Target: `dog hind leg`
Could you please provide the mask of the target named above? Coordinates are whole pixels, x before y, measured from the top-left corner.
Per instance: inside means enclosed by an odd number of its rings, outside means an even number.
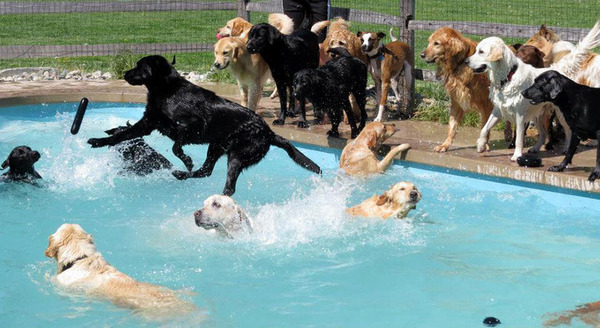
[[[193,162],[191,158],[183,152],[182,146],[183,146],[181,142],[177,141],[178,142],[175,142],[172,148],[172,150],[175,156],[179,158],[184,164],[188,171],[192,171],[193,167]]]

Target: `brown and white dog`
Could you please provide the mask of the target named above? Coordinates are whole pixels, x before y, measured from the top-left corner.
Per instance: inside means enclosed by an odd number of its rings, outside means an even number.
[[[401,93],[399,87],[400,78],[403,73],[404,76],[406,89],[411,90],[412,86],[412,70],[414,66],[411,50],[409,45],[396,39],[393,34],[392,29],[390,29],[390,35],[392,42],[384,45],[382,41],[385,36],[383,32],[364,32],[360,31],[356,34],[361,40],[361,49],[368,58],[368,69],[375,83],[376,92],[378,99],[378,113],[374,121],[380,122],[383,118],[383,114],[390,86],[395,94],[398,101],[401,99]],[[406,106],[410,105],[410,91],[404,99]]]
[[[481,116],[482,127],[487,121],[493,109],[493,104],[489,97],[489,78],[484,74],[476,74],[464,64],[465,60],[475,52],[476,42],[463,36],[457,31],[449,27],[442,27],[431,34],[428,40],[428,45],[420,55],[422,59],[428,63],[435,63],[437,67],[437,74],[442,80],[446,91],[450,99],[449,125],[447,137],[442,144],[433,149],[437,152],[446,152],[451,146],[457,131],[459,124],[462,120],[465,113],[469,111],[477,111]]]
[[[421,198],[421,194],[415,186],[409,182],[399,182],[390,189],[380,195],[376,195],[364,201],[360,204],[347,209],[346,212],[354,216],[358,216],[368,218],[381,218],[385,219],[392,218],[402,219],[408,214],[410,210],[415,209],[417,204]]]
[[[371,122],[365,126],[357,138],[353,140],[345,146],[342,152],[340,160],[340,167],[347,174],[353,176],[365,176],[377,173],[383,173],[393,163],[394,157],[400,153],[409,149],[410,145],[405,143],[397,146],[390,149],[389,152],[380,162],[377,157],[377,152],[385,140],[392,136],[396,131],[395,124],[384,124],[380,122]]]
[[[109,300],[118,306],[131,309],[147,318],[154,319],[164,319],[171,317],[184,315],[193,311],[197,308],[192,303],[181,300],[172,289],[139,281],[119,271],[108,263],[97,249],[92,236],[86,232],[77,224],[63,224],[49,238],[49,245],[45,251],[45,255],[56,260],[58,264],[57,275],[51,279],[60,287],[69,291],[82,293],[88,296]]]
[[[249,54],[246,48],[247,40],[237,37],[225,37],[215,43],[214,48],[214,54],[215,58],[214,65],[216,68],[221,70],[229,68],[237,80],[239,89],[242,97],[241,105],[246,107],[255,112],[258,108],[258,104],[261,98],[264,84],[271,75],[268,65],[259,54]]]

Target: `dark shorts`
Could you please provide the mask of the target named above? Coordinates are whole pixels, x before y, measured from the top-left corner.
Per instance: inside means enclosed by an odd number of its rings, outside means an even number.
[[[328,0],[283,0],[283,7],[284,13],[292,19],[294,23],[294,30],[300,27],[304,18],[304,11],[303,6],[308,4],[313,16],[313,24],[320,21],[328,20]],[[325,27],[319,36],[319,43],[323,42],[326,36],[327,29]]]

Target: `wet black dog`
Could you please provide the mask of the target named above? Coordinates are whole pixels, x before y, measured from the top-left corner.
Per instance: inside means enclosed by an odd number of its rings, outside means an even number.
[[[147,175],[156,170],[167,169],[171,169],[172,165],[169,160],[159,153],[144,141],[143,138],[136,138],[125,141],[114,146],[121,156],[124,163],[124,168],[126,171],[134,173],[141,176]],[[109,135],[113,135],[131,127],[128,121],[126,126],[122,126],[104,131]]]
[[[211,175],[215,164],[220,157],[227,153],[228,159],[227,181],[223,192],[226,196],[235,193],[236,182],[242,170],[259,162],[267,153],[271,145],[283,148],[297,164],[316,173],[322,172],[319,167],[294,147],[290,142],[274,133],[263,119],[249,109],[220,97],[214,93],[193,84],[182,77],[163,56],[150,56],[140,59],[135,67],[125,73],[125,80],[132,85],[144,85],[148,88],[147,105],[143,117],[131,127],[106,138],[92,138],[87,141],[94,147],[115,145],[123,141],[147,135],[156,130],[174,141],[173,151],[177,157],[181,159],[190,171],[194,165],[191,158],[183,153],[182,146],[189,144],[209,144],[206,160],[201,168],[194,172],[174,171],[174,176],[181,179],[205,177]]]
[[[329,50],[336,57],[317,69],[304,69],[294,74],[293,87],[293,94],[299,101],[301,119],[305,121],[305,100],[310,101],[316,109],[328,113],[333,128],[328,132],[328,136],[339,137],[338,127],[343,117],[342,110],[346,112],[351,129],[351,137],[355,138],[364,127],[366,122],[367,114],[365,110],[366,100],[367,68],[363,61],[353,56],[344,48],[333,48]],[[357,129],[349,98],[350,94],[354,95],[361,113],[360,123]]]
[[[572,137],[565,158],[559,165],[550,167],[549,171],[563,171],[569,163],[570,164],[575,153],[580,140],[591,139],[600,139],[600,106],[598,102],[600,98],[600,88],[593,88],[578,84],[561,74],[555,71],[547,71],[540,75],[536,78],[533,85],[521,93],[525,98],[530,99],[531,104],[537,104],[548,101],[559,107],[572,131]],[[590,182],[600,177],[600,144],[599,144],[596,159],[596,166],[588,178]]]
[[[250,54],[258,53],[262,56],[269,66],[279,94],[281,110],[278,119],[274,120],[273,124],[278,125],[284,125],[288,105],[287,101],[288,97],[286,90],[291,90],[293,82],[293,77],[295,73],[302,69],[309,68],[317,68],[319,63],[319,53],[318,38],[316,34],[311,32],[310,28],[312,21],[312,16],[308,11],[300,28],[289,35],[285,35],[279,32],[274,26],[264,23],[254,25],[249,32],[248,37],[247,49]],[[289,112],[294,113],[295,100],[293,94],[289,94]],[[304,128],[308,126],[304,117],[298,122],[298,127]]]
[[[0,176],[0,180],[5,182],[16,181],[33,182],[37,179],[42,179],[41,175],[34,169],[34,165],[41,157],[39,152],[33,150],[27,146],[20,146],[14,148],[10,153],[5,161],[1,164],[1,169],[9,168],[9,171]]]

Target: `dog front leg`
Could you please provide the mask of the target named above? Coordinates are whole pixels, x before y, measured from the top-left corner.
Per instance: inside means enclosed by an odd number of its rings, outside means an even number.
[[[189,178],[199,178],[206,177],[211,175],[215,165],[219,158],[224,154],[225,150],[221,146],[217,146],[211,143],[208,148],[206,160],[205,161],[201,168],[196,171],[192,172],[186,171],[173,171],[172,173],[177,179],[182,180]]]
[[[331,110],[331,109],[327,111],[330,113],[330,117],[332,128],[331,130],[327,132],[328,137],[339,137],[339,133],[338,128],[341,121],[340,112],[339,110]]]
[[[556,116],[559,122],[563,128],[565,133],[565,146],[563,152],[563,153],[567,154],[570,144],[570,143],[572,136],[572,131],[568,124],[567,123],[563,113],[562,113],[558,107],[556,107],[555,110]]]
[[[449,123],[448,128],[447,137],[444,142],[440,145],[435,147],[434,150],[436,152],[446,152],[451,145],[456,134],[459,123],[461,122],[464,114],[464,112],[460,106],[452,100],[451,104],[449,116]]]
[[[240,161],[232,156],[228,156],[228,167],[226,184],[222,194],[229,196],[233,195],[235,193],[237,180],[244,167]]]
[[[596,138],[598,142],[597,148],[596,161],[596,165],[594,169],[588,178],[588,181],[592,182],[596,180],[596,179],[600,177],[600,130],[596,132]]]
[[[285,119],[287,112],[287,89],[285,84],[283,83],[277,83],[276,85],[278,90],[280,90],[279,92],[280,108],[279,118],[273,121],[274,126],[275,125],[282,125],[285,123]]]
[[[489,149],[488,145],[490,130],[498,123],[500,119],[498,110],[494,109],[494,110],[489,117],[488,120],[481,130],[480,135],[477,141],[477,152],[481,153],[487,149]]]
[[[389,93],[390,85],[391,83],[389,79],[384,78],[382,83],[382,87],[381,96],[379,100],[378,113],[375,119],[373,120],[376,122],[381,122],[383,118],[383,114],[384,112],[388,94]]]
[[[391,148],[387,155],[378,163],[377,164],[377,169],[379,173],[382,173],[389,168],[389,167],[393,162],[394,161],[394,157],[400,153],[409,149],[410,149],[410,145],[405,143],[397,146],[393,148]]]
[[[522,156],[523,147],[524,147],[525,128],[525,124],[523,115],[517,112],[516,116],[515,131],[516,135],[515,146],[515,150],[512,157],[511,156],[511,161],[516,161],[518,157]]]
[[[544,121],[546,117],[545,113],[541,114],[536,119],[535,123],[538,131],[538,139],[536,143],[533,147],[528,150],[528,153],[536,153],[540,151],[541,147],[545,144],[548,133],[546,124],[544,124]],[[526,134],[526,132],[527,128],[524,129],[524,134]]]
[[[356,125],[356,122],[352,108],[352,106],[348,98],[345,98],[343,104],[343,109],[345,113],[349,123],[351,130],[351,138],[353,139],[357,137],[360,131],[359,130]]]
[[[562,162],[558,165],[550,167],[549,171],[555,172],[559,172],[564,170],[567,166],[567,165],[571,164],[572,159],[575,153],[580,141],[579,137],[577,134],[573,134],[570,141],[566,156],[565,157]]]
[[[192,171],[193,167],[193,163],[192,159],[183,152],[182,145],[183,147],[182,142],[179,141],[175,142],[172,148],[172,150],[175,156],[179,158],[184,164],[188,171]]]
[[[297,107],[298,105],[298,111],[300,114],[300,119],[296,125],[300,128],[308,128],[309,126],[306,119],[306,112],[305,105],[306,101],[304,98],[300,98],[299,97]]]
[[[262,95],[263,86],[260,83],[260,81],[255,81],[256,84],[251,86],[249,90],[248,108],[253,111],[256,112],[258,108],[258,104]]]
[[[148,135],[155,129],[154,125],[150,119],[146,115],[140,120],[130,127],[124,130],[109,137],[101,138],[90,138],[87,142],[94,148],[106,146],[113,146],[124,141]]]

